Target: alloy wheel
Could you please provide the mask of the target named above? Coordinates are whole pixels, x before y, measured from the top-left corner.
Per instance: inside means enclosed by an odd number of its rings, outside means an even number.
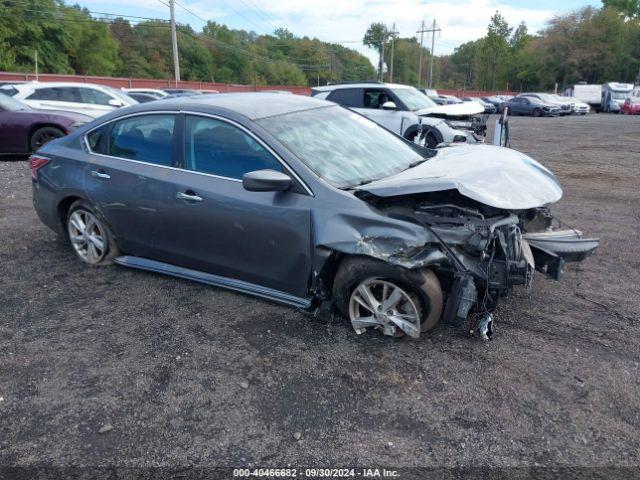
[[[87,263],[94,265],[99,263],[104,257],[106,253],[106,238],[104,228],[94,214],[86,210],[79,209],[73,212],[70,216],[68,222],[68,229],[69,237],[74,249],[80,258]]]
[[[371,278],[363,281],[356,287],[351,295],[349,303],[349,314],[351,323],[356,332],[361,333],[368,327],[382,329],[384,334],[397,336],[403,332],[415,338],[419,337],[421,330],[421,315],[416,300],[402,288],[391,282],[375,278]]]

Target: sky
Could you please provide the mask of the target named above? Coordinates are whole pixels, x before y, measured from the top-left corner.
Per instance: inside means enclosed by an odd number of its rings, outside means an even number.
[[[436,33],[435,55],[452,53],[456,47],[465,42],[484,36],[491,16],[497,10],[506,18],[510,25],[515,26],[524,20],[532,33],[539,30],[550,19],[557,15],[589,5],[601,7],[601,0],[214,0],[177,0],[176,17],[178,22],[189,24],[199,32],[207,19],[238,29],[252,30],[258,33],[272,33],[276,27],[284,26],[298,36],[308,36],[354,48],[366,55],[375,63],[377,56],[375,52],[362,45],[362,37],[370,23],[380,21],[391,27],[394,22],[401,37],[415,36],[423,19],[428,26],[435,20],[442,32]],[[167,0],[75,0],[67,3],[77,3],[91,11],[136,16],[169,19]],[[429,46],[431,38],[425,34],[425,45]],[[194,13],[189,12],[177,5],[181,5]]]

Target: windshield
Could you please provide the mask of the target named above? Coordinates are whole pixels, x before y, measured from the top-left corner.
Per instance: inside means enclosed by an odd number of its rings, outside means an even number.
[[[611,97],[612,99],[621,100],[625,100],[630,96],[630,92],[612,92]]]
[[[362,116],[338,106],[326,107],[281,115],[258,120],[261,125],[272,134],[313,171],[322,178],[337,187],[353,186],[375,180],[381,179],[407,169],[414,163],[424,161],[426,157],[421,155],[409,145],[395,135]]]
[[[412,88],[392,88],[391,90],[409,110],[414,111],[427,108],[432,108],[438,105],[428,97],[415,88],[411,87]]]
[[[3,110],[8,111],[31,110],[31,107],[24,103],[0,92],[0,108]]]

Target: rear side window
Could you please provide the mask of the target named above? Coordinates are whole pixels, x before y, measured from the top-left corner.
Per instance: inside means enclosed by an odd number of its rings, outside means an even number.
[[[77,88],[73,87],[55,87],[53,88],[42,88],[37,90],[27,97],[28,100],[40,100],[55,101],[81,103],[82,102]]]
[[[361,107],[362,105],[359,99],[359,91],[361,95],[361,90],[357,89],[349,88],[343,89],[335,89],[327,99],[340,105],[345,107],[349,107],[354,108]]]
[[[108,154],[112,156],[151,163],[164,166],[171,166],[172,160],[172,145],[175,121],[175,115],[169,114],[158,114],[137,116],[114,122],[108,139]]]
[[[185,168],[188,170],[215,175],[228,178],[239,179],[246,173],[257,170],[269,169],[283,171],[283,166],[259,143],[252,137],[239,128],[226,122],[211,118],[188,115],[186,119],[185,132]]]
[[[29,95],[26,99],[31,100],[58,100],[57,89],[51,88],[42,88],[44,89],[39,89]]]
[[[109,125],[104,125],[90,132],[87,136],[87,141],[91,151],[95,153],[102,154],[108,154],[108,137]]]

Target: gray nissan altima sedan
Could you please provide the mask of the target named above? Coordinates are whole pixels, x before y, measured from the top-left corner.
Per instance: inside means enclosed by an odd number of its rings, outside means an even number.
[[[491,312],[498,298],[517,286],[530,284],[534,268],[559,281],[566,262],[583,260],[597,248],[598,239],[584,238],[578,230],[562,230],[548,207],[562,197],[562,189],[552,173],[534,160],[513,150],[488,146],[457,146],[431,150],[412,144],[356,113],[329,102],[303,96],[262,93],[241,93],[184,97],[134,106],[108,114],[45,146],[30,158],[35,208],[42,221],[66,239],[79,259],[90,265],[115,264],[172,275],[263,297],[315,312],[330,312],[334,306],[350,320],[357,334],[373,327],[390,336],[418,336],[442,320],[459,326],[467,322],[484,339],[492,333]]]

